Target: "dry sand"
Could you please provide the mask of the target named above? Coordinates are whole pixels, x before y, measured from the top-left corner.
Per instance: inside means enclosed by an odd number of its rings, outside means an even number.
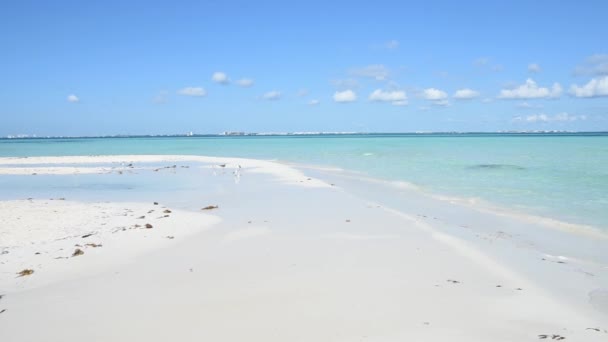
[[[295,169],[271,161],[177,156],[127,156],[123,157],[91,157],[0,159],[4,169],[28,167],[61,167],[67,164],[87,164],[73,167],[124,167],[131,163],[165,163],[193,161],[209,164],[201,167],[220,170],[215,176],[201,168],[200,182],[217,184],[208,195],[218,200],[195,205],[218,204],[219,208],[208,211],[176,209],[163,202],[89,202],[55,199],[10,200],[0,202],[0,295],[0,341],[168,341],[447,341],[535,341],[540,340],[607,341],[608,317],[585,302],[558,297],[550,288],[519,269],[490,256],[479,244],[446,233],[434,222],[415,213],[378,205]],[[538,259],[530,259],[518,249],[512,248],[513,257],[542,265]],[[555,265],[558,276],[582,277]],[[240,165],[243,171],[237,186],[229,187],[239,175],[232,173]],[[29,268],[35,273],[17,278],[17,272]],[[152,223],[151,230],[134,226]],[[85,254],[71,257],[77,247]],[[155,172],[145,165],[138,172]],[[85,243],[102,244],[95,248]]]

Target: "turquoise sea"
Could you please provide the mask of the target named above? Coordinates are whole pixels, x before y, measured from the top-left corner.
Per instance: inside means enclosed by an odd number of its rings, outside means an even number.
[[[286,136],[217,136],[39,139],[0,139],[0,157],[141,154],[182,154],[270,159],[296,164],[337,167],[366,176],[385,180],[408,182],[431,194],[468,199],[475,199],[481,202],[530,214],[548,217],[571,223],[591,225],[608,231],[608,133],[579,133],[575,134],[397,134]]]

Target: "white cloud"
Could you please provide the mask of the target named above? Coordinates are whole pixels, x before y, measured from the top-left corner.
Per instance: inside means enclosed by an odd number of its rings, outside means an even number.
[[[437,106],[441,106],[445,107],[450,106],[450,102],[446,99],[440,99],[442,100],[437,100],[432,103]]]
[[[428,88],[424,90],[423,89],[422,95],[424,99],[431,101],[433,105],[440,106],[450,106],[450,102],[448,100],[448,94],[444,91],[439,89],[433,88]]]
[[[203,97],[207,95],[207,93],[205,89],[201,87],[186,87],[181,89],[176,92],[180,95],[198,97]]]
[[[308,105],[313,106],[319,105],[320,103],[320,101],[316,99],[313,99],[309,101],[308,104]]]
[[[593,75],[598,76],[608,75],[608,54],[596,54],[587,58],[584,63],[581,64],[575,68],[574,73],[577,75]]]
[[[479,92],[468,88],[464,88],[466,89],[460,89],[456,91],[453,95],[454,100],[455,99],[462,100],[466,100],[475,98],[479,96]]]
[[[67,101],[71,103],[77,103],[79,102],[79,98],[75,95],[73,94],[71,94],[67,96]]]
[[[399,47],[400,43],[396,40],[391,40],[385,44],[385,47],[390,50],[397,49]]]
[[[357,97],[355,92],[349,89],[349,90],[335,92],[333,96],[334,101],[337,102],[341,103],[352,102],[356,101]]]
[[[244,78],[240,79],[235,82],[238,86],[245,87],[250,87],[254,85],[254,80],[252,79],[247,78]]]
[[[570,87],[570,93],[577,97],[587,97],[585,98],[593,97],[597,97],[608,96],[608,76],[605,76],[601,78],[595,78],[591,79],[588,83],[580,87],[575,84]]]
[[[388,79],[390,74],[389,70],[383,65],[370,65],[365,67],[353,69],[350,72],[351,75],[358,77],[363,77],[372,78],[379,81],[383,81]]]
[[[528,72],[535,73],[541,72],[542,69],[541,68],[539,64],[535,63],[532,63],[528,65]]]
[[[399,90],[394,90],[384,91],[380,89],[376,89],[376,90],[372,92],[369,96],[369,100],[377,102],[389,102],[395,105],[401,105],[399,106],[407,105],[407,96],[405,91]]]
[[[273,91],[265,92],[267,93],[263,94],[261,98],[265,100],[271,100],[271,101],[280,99],[281,95],[281,92],[274,90]]]
[[[217,83],[222,84],[228,84],[230,81],[228,75],[223,72],[214,72],[212,76],[212,80]]]
[[[583,121],[587,119],[587,115],[572,115],[564,112],[552,116],[545,114],[536,114],[525,116],[518,116],[513,119],[514,122],[537,123],[560,122],[568,122],[579,121],[579,120]]]
[[[548,98],[556,98],[560,96],[562,92],[562,88],[559,83],[554,83],[550,90],[548,87],[539,87],[535,81],[531,79],[527,79],[525,83],[513,89],[503,89],[498,97],[502,99],[525,99]]]
[[[430,100],[436,101],[443,100],[447,99],[448,96],[446,92],[435,88],[428,88],[423,91],[423,95],[425,99]]]

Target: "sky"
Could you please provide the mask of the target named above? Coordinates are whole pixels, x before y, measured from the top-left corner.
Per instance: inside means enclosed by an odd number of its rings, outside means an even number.
[[[590,131],[608,130],[608,48],[607,1],[397,1],[97,1],[19,1],[3,1],[0,5],[0,136],[23,134],[42,136],[65,136],[135,134],[219,133],[226,131],[265,132],[331,132],[508,131],[555,130]]]

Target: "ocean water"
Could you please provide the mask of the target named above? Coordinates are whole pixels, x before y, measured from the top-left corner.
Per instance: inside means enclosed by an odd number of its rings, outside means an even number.
[[[369,177],[398,182],[407,182],[430,194],[464,199],[524,213],[553,218],[564,222],[589,225],[608,231],[608,134],[489,134],[427,135],[403,134],[315,136],[272,136],[117,138],[51,139],[0,139],[0,157],[131,154],[182,154],[270,159],[296,164],[337,167]]]

